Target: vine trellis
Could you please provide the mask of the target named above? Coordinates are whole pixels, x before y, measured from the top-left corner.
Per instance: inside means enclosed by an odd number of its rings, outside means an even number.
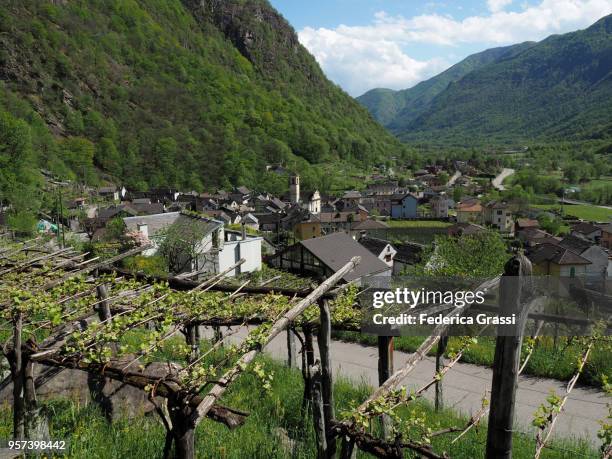
[[[219,399],[241,374],[252,369],[265,379],[254,359],[266,344],[286,330],[290,363],[295,360],[294,337],[301,343],[305,403],[312,408],[319,458],[352,458],[356,447],[381,458],[402,458],[406,449],[421,457],[438,458],[448,457],[446,452],[434,452],[430,439],[457,431],[456,442],[490,410],[486,457],[511,457],[514,395],[520,369],[521,337],[498,336],[491,401],[465,425],[434,431],[417,420],[398,417],[397,409],[421,397],[431,386],[440,386],[442,379],[475,340],[466,338],[446,362],[440,364],[429,382],[417,390],[408,392],[401,384],[435,345],[443,346],[449,326],[439,325],[402,367],[393,373],[392,339],[382,337],[379,351],[380,385],[365,402],[338,420],[333,409],[331,350],[331,329],[358,330],[362,312],[354,305],[354,286],[335,287],[336,283],[360,262],[357,257],[311,291],[270,286],[268,281],[253,287],[247,281],[237,286],[224,284],[222,273],[200,282],[189,280],[189,276],[162,279],[131,273],[113,267],[113,263],[147,249],[140,246],[107,260],[89,259],[71,249],[48,250],[37,240],[0,248],[0,332],[5,340],[2,350],[9,364],[13,393],[13,435],[16,440],[46,435],[38,407],[33,365],[82,370],[103,379],[116,380],[146,392],[167,431],[163,457],[195,458],[195,430],[205,417],[234,429],[243,424],[249,413],[220,404]],[[519,255],[507,264],[504,276],[488,281],[481,289],[500,286],[501,309],[519,312],[520,291],[510,291],[504,278],[527,275],[528,261]],[[585,352],[575,379],[536,439],[536,457],[545,449],[557,417],[587,359],[593,342],[585,340]],[[155,373],[145,371],[165,342],[181,334],[184,338],[177,360],[186,364],[158,365]],[[229,345],[218,327],[253,325],[247,337],[238,345]],[[210,326],[216,330],[214,344],[204,352],[200,345],[200,327]],[[370,428],[375,419],[383,420],[382,437],[375,436]],[[130,345],[123,340],[129,333],[138,333],[139,346]],[[314,338],[316,334],[320,360],[315,361]],[[467,308],[455,308],[448,315],[464,314]],[[416,428],[420,437],[408,434]],[[337,439],[341,444],[340,452],[336,450]]]

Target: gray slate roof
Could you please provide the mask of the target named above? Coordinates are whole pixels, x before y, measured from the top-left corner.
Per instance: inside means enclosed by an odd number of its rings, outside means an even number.
[[[566,235],[562,240],[558,242],[558,245],[574,252],[574,253],[581,254],[586,250],[592,246],[593,244],[578,237],[571,235]]]
[[[128,217],[123,219],[128,231],[138,231],[138,225],[146,224],[148,232],[149,238],[155,237],[158,232],[176,224],[196,224],[203,237],[210,233],[223,224],[217,220],[193,217],[185,215],[180,212],[171,212],[167,213],[132,217]]]
[[[358,223],[351,228],[354,230],[361,230],[382,229],[387,229],[390,227],[386,223],[379,221],[371,219],[367,219]]]
[[[381,239],[369,237],[364,236],[359,239],[358,242],[367,249],[373,254],[378,257],[389,244],[390,246],[390,242]]]
[[[344,275],[342,279],[348,282],[369,275],[379,273],[390,270],[388,266],[348,235],[342,232],[337,232],[323,237],[308,239],[300,242],[304,247],[329,268],[335,272],[342,268],[353,257],[357,256],[361,257],[361,261],[354,270]]]
[[[590,261],[571,251],[558,245],[550,244],[540,244],[533,249],[529,254],[528,257],[532,262],[537,264],[542,262],[547,261],[560,265],[584,265],[591,264]]]

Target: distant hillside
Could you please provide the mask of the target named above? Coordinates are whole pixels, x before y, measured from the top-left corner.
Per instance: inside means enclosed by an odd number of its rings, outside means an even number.
[[[390,154],[400,154],[405,148],[369,115],[365,109],[326,78],[313,57],[301,46],[292,27],[265,0],[162,0],[54,1],[25,0],[4,2],[0,14],[0,144],[6,144],[16,122],[21,128],[24,167],[33,171],[40,165],[62,176],[95,184],[102,173],[133,187],[170,186],[196,190],[240,184],[272,190],[285,185],[286,179],[265,172],[266,163],[281,163],[301,171],[306,185],[316,185],[322,178],[325,163],[346,161],[364,167]],[[11,201],[9,180],[0,180],[0,200]],[[0,163],[10,162],[1,149]]]
[[[395,107],[402,107],[395,111],[372,104],[372,97],[366,94],[358,99],[376,116],[382,116],[385,125],[402,139],[470,145],[479,142],[513,143],[530,140],[570,140],[577,141],[612,137],[612,30],[612,14],[584,30],[550,37],[538,43],[528,43],[485,51],[470,57],[443,73],[408,90],[395,92],[400,102],[394,101]]]
[[[356,99],[366,107],[380,123],[392,129],[396,123],[402,123],[411,122],[424,112],[429,109],[434,98],[448,87],[450,83],[457,81],[472,71],[485,65],[512,56],[534,45],[533,41],[520,44],[490,49],[469,56],[438,75],[420,83],[409,89],[396,91],[380,88],[371,90]]]

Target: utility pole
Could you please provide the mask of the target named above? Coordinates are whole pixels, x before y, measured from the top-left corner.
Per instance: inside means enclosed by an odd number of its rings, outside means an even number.
[[[63,214],[63,206],[61,188],[58,188],[58,211],[59,215],[58,220],[58,241],[60,244],[61,248],[65,248],[65,231],[62,226]]]

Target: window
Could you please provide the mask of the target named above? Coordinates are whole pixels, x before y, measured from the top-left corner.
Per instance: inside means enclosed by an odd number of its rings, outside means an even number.
[[[575,277],[575,267],[573,266],[571,267],[570,268],[570,277],[573,278]]]

